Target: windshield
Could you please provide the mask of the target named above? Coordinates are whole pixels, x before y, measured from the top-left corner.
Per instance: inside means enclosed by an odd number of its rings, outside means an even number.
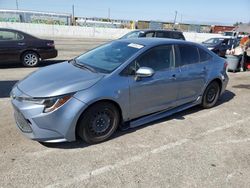
[[[235,34],[232,32],[224,32],[224,34],[222,35],[227,36],[233,36]]]
[[[223,38],[213,38],[209,39],[204,42],[205,44],[216,45],[220,43],[225,39]]]
[[[120,38],[123,39],[135,38],[139,38],[141,33],[143,32],[141,31],[133,31],[128,33],[122,37]]]
[[[96,48],[80,56],[75,59],[78,65],[83,65],[83,67],[88,67],[93,69],[97,72],[106,73],[110,73],[113,71],[127,60],[142,48],[144,47],[144,46],[137,44],[125,42],[117,41],[113,41],[115,42],[108,43],[99,47]]]

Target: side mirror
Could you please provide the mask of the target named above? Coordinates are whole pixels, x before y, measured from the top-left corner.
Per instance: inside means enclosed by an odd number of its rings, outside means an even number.
[[[136,80],[139,78],[143,78],[150,77],[154,75],[154,70],[152,68],[146,67],[140,67],[136,72],[135,77],[136,75]]]

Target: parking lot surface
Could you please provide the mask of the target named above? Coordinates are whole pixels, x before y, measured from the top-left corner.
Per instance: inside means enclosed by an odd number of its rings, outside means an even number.
[[[222,96],[217,106],[211,109],[204,110],[198,106],[185,111],[138,128],[116,133],[109,141],[94,145],[88,145],[80,141],[70,143],[50,144],[42,144],[26,139],[15,126],[9,95],[11,88],[15,83],[38,68],[24,68],[16,64],[11,65],[1,65],[0,70],[0,187],[214,187],[250,187],[250,83],[250,72],[238,73],[229,73],[230,80],[227,90]],[[56,46],[59,51],[59,55],[56,59],[43,62],[41,67],[69,59],[105,41],[93,39],[56,39]]]

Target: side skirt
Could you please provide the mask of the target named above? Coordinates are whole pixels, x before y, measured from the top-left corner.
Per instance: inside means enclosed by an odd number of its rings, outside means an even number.
[[[178,107],[168,110],[161,111],[156,113],[145,116],[142,117],[134,120],[128,121],[130,122],[125,122],[121,127],[122,130],[125,130],[130,128],[134,128],[160,119],[171,115],[182,111],[197,105],[201,104],[202,97],[199,97],[196,101],[182,105]]]

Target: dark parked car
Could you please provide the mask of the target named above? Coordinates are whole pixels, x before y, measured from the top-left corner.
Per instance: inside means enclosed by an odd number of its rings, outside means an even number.
[[[222,57],[225,57],[226,53],[227,50],[233,48],[231,47],[236,46],[239,41],[238,39],[232,38],[221,37],[219,38],[211,38],[201,43],[205,46],[210,50],[217,54],[218,55]]]
[[[35,37],[23,32],[17,30],[11,29],[0,28],[0,62],[22,62],[23,65],[29,67],[33,67],[38,65],[40,60],[48,59],[53,58],[57,56],[57,51],[55,48],[54,41],[52,40],[46,40]]]
[[[122,37],[121,38],[121,39],[125,39],[138,38],[144,37],[149,38],[147,37],[167,38],[176,39],[185,40],[185,38],[182,32],[178,31],[162,30],[136,30],[128,33]]]

